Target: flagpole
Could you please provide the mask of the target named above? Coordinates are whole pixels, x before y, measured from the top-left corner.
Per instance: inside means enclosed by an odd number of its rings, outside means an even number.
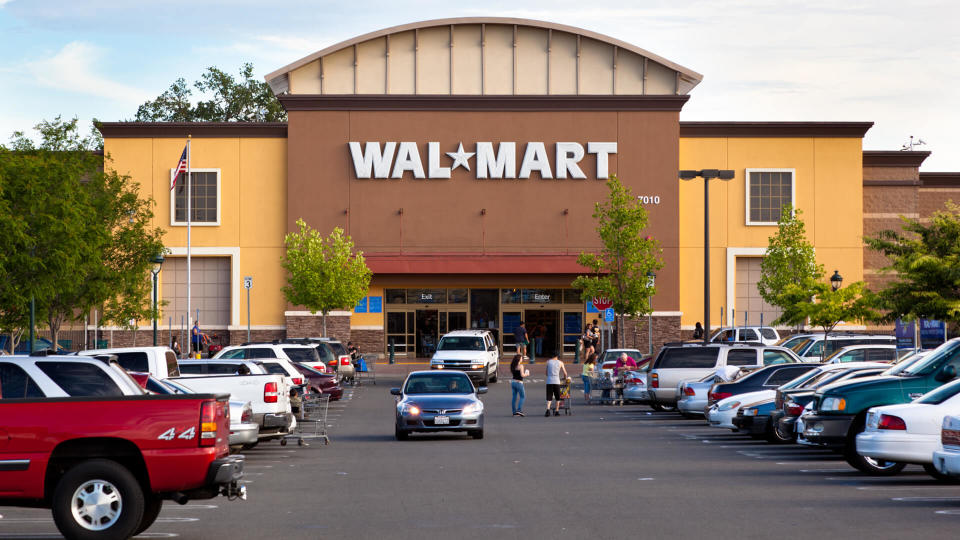
[[[193,334],[192,336],[191,311],[191,233],[192,211],[192,197],[191,158],[191,140],[192,136],[188,134],[187,149],[187,192],[186,194],[187,204],[186,208],[187,218],[187,316],[188,327],[190,330],[190,341],[188,347],[190,354],[188,357],[192,357],[193,353],[192,348]]]

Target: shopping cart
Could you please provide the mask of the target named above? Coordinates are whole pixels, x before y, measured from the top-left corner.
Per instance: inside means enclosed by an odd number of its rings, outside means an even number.
[[[572,379],[568,376],[561,387],[560,400],[559,408],[563,409],[565,415],[572,415]]]
[[[322,439],[326,445],[330,443],[327,433],[327,415],[330,396],[325,394],[311,393],[303,395],[299,410],[296,414],[297,423],[294,431],[281,439],[281,446],[286,446],[288,440],[296,440],[299,446],[306,446],[305,440],[312,439]]]
[[[376,381],[375,374],[376,364],[379,359],[380,355],[370,354],[360,356],[356,377],[356,384],[361,387],[365,381],[369,381],[376,385]]]

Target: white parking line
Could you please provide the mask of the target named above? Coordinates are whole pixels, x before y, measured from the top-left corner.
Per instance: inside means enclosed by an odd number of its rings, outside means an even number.
[[[841,469],[802,469],[798,472],[805,473],[826,473],[849,472],[853,472],[854,470],[850,468],[845,468]],[[777,463],[784,465],[795,465],[795,463],[786,462],[784,463]]]
[[[950,509],[948,510],[939,510],[935,512],[936,514],[947,515],[960,515],[960,509]]]
[[[890,499],[893,501],[902,502],[951,502],[960,501],[960,497],[895,497]]]
[[[173,504],[168,505],[164,505],[164,509],[190,510],[207,509],[215,509],[219,507],[217,505],[201,504],[189,504],[185,505]],[[244,473],[247,474],[252,474],[250,473]]]
[[[858,490],[871,491],[903,491],[926,490],[943,490],[945,486],[888,486],[862,486],[857,488]]]

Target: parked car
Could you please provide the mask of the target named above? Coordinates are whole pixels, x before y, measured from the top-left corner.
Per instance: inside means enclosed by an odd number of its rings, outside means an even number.
[[[299,388],[304,386],[304,377],[289,361],[281,358],[261,358],[254,361],[250,361],[215,358],[211,359],[179,360],[179,366],[184,375],[195,374],[221,374],[237,373],[239,365],[251,362],[262,367],[264,372],[283,376],[289,388]],[[198,367],[202,369],[197,373]]]
[[[785,337],[776,343],[776,345],[783,347],[792,349],[793,345],[805,340],[814,335],[809,333],[800,333]]]
[[[717,381],[717,376],[714,372],[697,381],[685,381],[681,382],[678,391],[679,398],[677,404],[677,408],[681,415],[692,418],[699,417],[704,417],[708,404],[708,395],[710,390]]]
[[[729,366],[740,367],[748,367],[797,362],[797,356],[781,347],[749,344],[715,344],[706,345],[696,344],[664,346],[651,366],[648,377],[648,385],[651,396],[651,406],[655,409],[661,410],[668,407],[674,407],[678,401],[677,388],[681,381],[698,380],[714,372],[717,368]]]
[[[802,363],[792,364],[777,364],[764,367],[750,373],[731,382],[718,382],[714,384],[708,395],[708,406],[722,399],[741,394],[763,390],[774,390],[816,368],[816,364]]]
[[[486,386],[488,382],[496,382],[498,377],[499,349],[493,337],[492,333],[486,330],[457,330],[446,334],[439,340],[436,352],[431,359],[430,368],[434,370],[449,369],[463,371],[481,386]]]
[[[330,401],[335,401],[342,398],[343,391],[337,382],[336,376],[331,374],[320,371],[301,363],[294,363],[294,367],[305,377],[309,391],[330,396]]]
[[[898,352],[894,343],[889,344],[865,344],[849,345],[838,349],[825,359],[822,363],[874,362],[893,363],[898,359]]]
[[[733,424],[733,420],[741,407],[750,406],[757,403],[769,400],[775,393],[769,390],[761,390],[763,391],[752,392],[726,398],[717,402],[708,408],[705,415],[710,427],[726,428],[737,432],[738,428]]]
[[[892,405],[870,408],[867,413],[864,430],[856,436],[856,450],[864,459],[873,461],[884,476],[898,473],[908,464],[921,464],[926,472],[938,479],[946,479],[933,464],[933,452],[940,448],[941,429],[944,417],[949,414],[960,414],[960,379],[935,389],[909,404]],[[880,467],[884,462],[894,462],[894,466]]]
[[[940,436],[941,448],[933,452],[933,461],[935,466],[941,475],[954,479],[960,479],[960,416],[954,415],[948,415],[943,419]]]
[[[611,378],[614,376],[613,371],[616,366],[616,362],[620,358],[621,354],[625,353],[637,363],[637,368],[640,370],[651,361],[651,357],[646,357],[638,349],[608,349],[599,357],[597,369],[604,374],[608,374]]]
[[[795,424],[797,419],[802,413],[805,406],[814,398],[816,389],[827,384],[858,378],[878,375],[890,368],[885,365],[876,363],[847,363],[843,364],[824,364],[817,366],[815,370],[800,378],[777,389],[775,397],[775,407],[771,413],[771,423],[778,431],[777,435],[780,440],[796,440]]]
[[[724,327],[719,329],[710,339],[711,342],[753,342],[762,343],[768,345],[776,345],[780,339],[779,334],[775,328],[767,326],[741,326],[739,327]]]
[[[212,358],[215,359],[242,359],[251,360],[282,359],[292,362],[298,362],[313,366],[322,364],[315,346],[299,343],[285,343],[278,341],[273,342],[260,342],[248,343],[238,346],[226,347]]]
[[[824,334],[812,334],[806,338],[795,343],[791,348],[797,355],[810,361],[818,361],[829,356],[838,349],[847,346],[864,344],[880,344],[895,345],[896,341],[894,336],[888,335],[838,334],[829,334],[824,353]]]
[[[17,444],[1,444],[0,506],[50,507],[57,528],[67,538],[101,539],[128,538],[149,528],[159,515],[164,499],[172,499],[180,503],[224,495],[230,498],[245,497],[245,488],[238,484],[243,475],[244,456],[228,456],[229,412],[226,395],[197,394],[184,396],[148,395],[114,362],[78,357],[71,358],[5,357],[0,362],[0,411],[4,435]]]
[[[954,379],[960,366],[960,338],[955,338],[945,343],[926,356],[894,375],[882,375],[849,382],[829,385],[818,390],[813,401],[813,412],[802,417],[804,429],[802,434],[804,442],[841,450],[849,464],[862,471],[872,474],[884,474],[885,469],[896,466],[896,462],[889,462],[879,466],[857,453],[855,446],[856,435],[865,430],[867,411],[870,407],[908,402]]]
[[[644,404],[649,403],[650,399],[646,383],[646,372],[641,370],[636,372],[632,370],[625,372],[624,376],[623,397],[625,401],[629,403]]]
[[[755,439],[764,439],[773,444],[788,442],[791,440],[780,438],[771,421],[770,413],[775,409],[775,402],[773,398],[768,398],[739,408],[737,413],[732,422],[737,427],[738,431],[746,434]]]
[[[130,372],[142,372],[151,373],[160,378],[180,376],[176,354],[168,347],[162,346],[150,347],[134,347],[95,349],[81,351],[76,354],[87,356],[112,355],[116,357],[117,362],[125,369]]]
[[[484,435],[484,407],[478,396],[487,392],[486,386],[474,387],[470,378],[463,372],[453,370],[441,372],[433,370],[410,372],[401,388],[391,388],[391,394],[400,398],[396,404],[395,435],[397,440],[406,440],[411,432],[465,431],[475,439],[482,439]]]

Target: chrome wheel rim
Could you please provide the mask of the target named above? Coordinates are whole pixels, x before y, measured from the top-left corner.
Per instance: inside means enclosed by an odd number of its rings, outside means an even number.
[[[885,470],[890,469],[896,466],[898,462],[879,460],[869,457],[864,456],[864,460],[870,465],[875,468],[881,470]]]
[[[71,509],[73,517],[78,524],[87,530],[100,531],[110,528],[119,520],[122,510],[122,501],[119,490],[110,482],[95,478],[84,483],[76,489],[71,500]]]

